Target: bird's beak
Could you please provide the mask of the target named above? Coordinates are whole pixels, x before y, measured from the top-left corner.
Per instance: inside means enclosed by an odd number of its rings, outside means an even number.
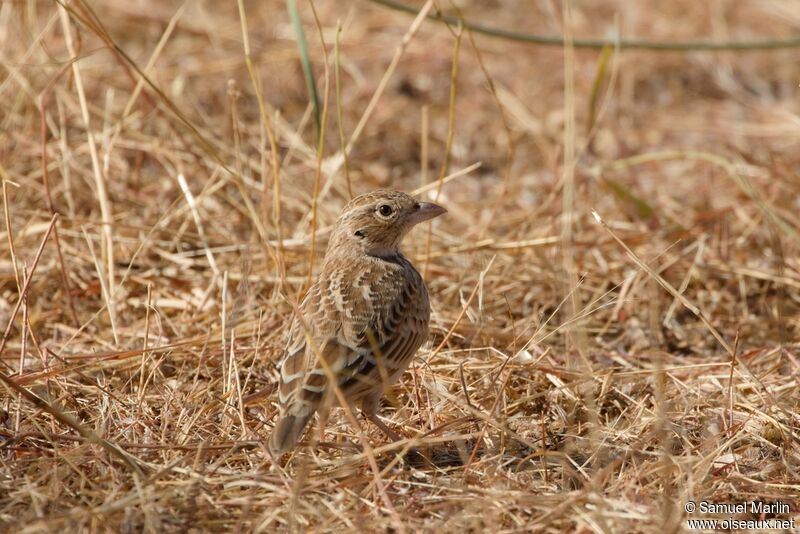
[[[412,224],[417,224],[437,217],[447,212],[446,209],[434,203],[426,202],[419,202],[416,210],[410,214],[410,219]]]

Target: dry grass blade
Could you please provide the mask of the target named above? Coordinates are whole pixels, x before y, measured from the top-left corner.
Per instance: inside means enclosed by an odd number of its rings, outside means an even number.
[[[340,47],[340,41],[342,29],[340,21],[337,21],[334,55],[335,92],[337,121],[340,145],[340,150],[342,154],[344,171],[348,194],[350,198],[354,197],[349,167],[348,154],[346,148],[346,140],[344,132],[343,115],[341,96],[341,70]]]
[[[655,161],[679,160],[683,159],[705,161],[721,167],[726,173],[728,177],[736,183],[748,197],[750,197],[763,212],[773,223],[796,240],[800,240],[800,233],[797,228],[788,223],[777,213],[754,187],[747,177],[737,170],[735,164],[727,159],[718,155],[710,153],[693,151],[667,151],[643,154],[611,162],[607,167],[609,170],[616,169],[624,169],[628,167]],[[652,208],[645,206],[644,208],[652,212]],[[643,201],[636,199],[637,204],[641,204]]]
[[[45,246],[50,235],[55,226],[58,219],[58,215],[54,214],[51,219],[38,248],[35,255],[28,274],[24,278],[18,290],[18,299],[13,309],[9,315],[7,324],[0,342],[0,355],[2,355],[9,337],[17,315],[24,301]],[[9,239],[11,230],[9,225],[8,229],[9,233]]]
[[[597,212],[593,210],[592,214],[595,219],[627,253],[634,262],[668,292],[679,302],[701,320],[709,331],[729,355],[733,355],[733,349],[705,316],[699,307],[689,301],[681,292],[676,289],[650,267],[619,238]]]
[[[619,41],[620,46],[626,49],[641,49],[653,51],[665,51],[718,50],[755,51],[786,48],[800,48],[800,36],[786,39],[769,39],[752,41],[713,42],[705,41],[692,41],[658,42],[641,39],[625,39]],[[471,31],[501,38],[540,45],[561,47],[565,45],[565,39],[561,38],[520,32],[469,22],[464,25]],[[575,48],[601,49],[609,44],[609,39],[574,39]],[[396,10],[413,14],[417,13],[416,7],[393,0],[368,0],[374,3],[383,5]],[[463,16],[455,17],[438,13],[428,16],[433,20],[453,25],[463,21]]]
[[[90,442],[99,445],[110,454],[121,460],[137,475],[141,475],[143,472],[141,467],[135,459],[117,446],[101,438],[97,434],[78,423],[75,419],[16,383],[14,379],[0,371],[0,379],[8,389],[12,390],[39,409],[50,414],[61,423],[77,431]],[[56,213],[52,218],[34,258],[20,291],[19,298],[11,314],[0,343],[0,355],[2,355],[12,327],[21,305],[24,301],[48,239],[56,224],[58,217]]]
[[[111,455],[119,459],[137,476],[142,476],[145,472],[142,465],[131,455],[115,444],[100,437],[94,432],[82,425],[76,420],[53,405],[48,403],[23,387],[16,384],[13,379],[0,372],[0,379],[7,388],[16,392],[19,396],[32,404],[38,409],[50,414],[60,423],[76,431],[90,443],[99,445]]]
[[[287,8],[295,36],[303,72],[306,82],[309,98],[313,107],[313,113],[317,140],[319,141],[323,135],[322,114],[313,67],[308,48],[302,23],[295,0],[286,0]]]
[[[594,128],[597,115],[597,106],[604,82],[606,78],[609,62],[614,52],[614,47],[610,45],[606,45],[600,52],[600,56],[597,62],[597,69],[591,90],[588,111],[588,118],[585,131],[590,132]]]
[[[338,154],[329,159],[326,172],[331,175],[336,173],[344,162],[344,154],[349,155],[361,135],[386,88],[406,49],[418,31],[427,14],[433,8],[433,0],[427,0],[403,37],[378,85],[344,149]]]

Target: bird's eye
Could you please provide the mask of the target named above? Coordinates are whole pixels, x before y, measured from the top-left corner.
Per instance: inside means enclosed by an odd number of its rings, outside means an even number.
[[[393,211],[393,207],[387,204],[383,205],[379,206],[378,211],[381,216],[386,217],[392,215]]]

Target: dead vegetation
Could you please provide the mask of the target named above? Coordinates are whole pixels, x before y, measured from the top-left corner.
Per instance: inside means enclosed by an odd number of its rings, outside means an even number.
[[[105,2],[0,2],[0,160],[5,220],[0,251],[0,318],[3,385],[0,395],[0,522],[7,531],[316,531],[671,532],[685,528],[684,502],[787,502],[796,516],[800,489],[798,330],[800,326],[800,178],[800,50],[651,52],[541,47],[424,21],[366,2],[297,2],[319,94],[319,131],[299,59],[297,39],[284,2]],[[417,192],[449,207],[448,217],[411,235],[407,251],[425,271],[434,307],[431,340],[380,412],[408,440],[389,445],[374,427],[361,424],[366,441],[340,411],[284,467],[275,465],[262,444],[275,412],[273,394],[283,329],[324,248],[329,226],[349,196],[381,186]],[[604,36],[616,26],[621,34],[661,41],[779,39],[800,31],[800,14],[791,0],[625,2],[609,0],[564,7],[558,2],[457,2],[466,20],[543,35]]]

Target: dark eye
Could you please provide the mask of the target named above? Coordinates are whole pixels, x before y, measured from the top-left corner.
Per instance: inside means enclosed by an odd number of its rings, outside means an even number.
[[[379,206],[378,211],[382,216],[386,217],[390,216],[393,212],[394,211],[392,207],[389,205],[386,204]]]

